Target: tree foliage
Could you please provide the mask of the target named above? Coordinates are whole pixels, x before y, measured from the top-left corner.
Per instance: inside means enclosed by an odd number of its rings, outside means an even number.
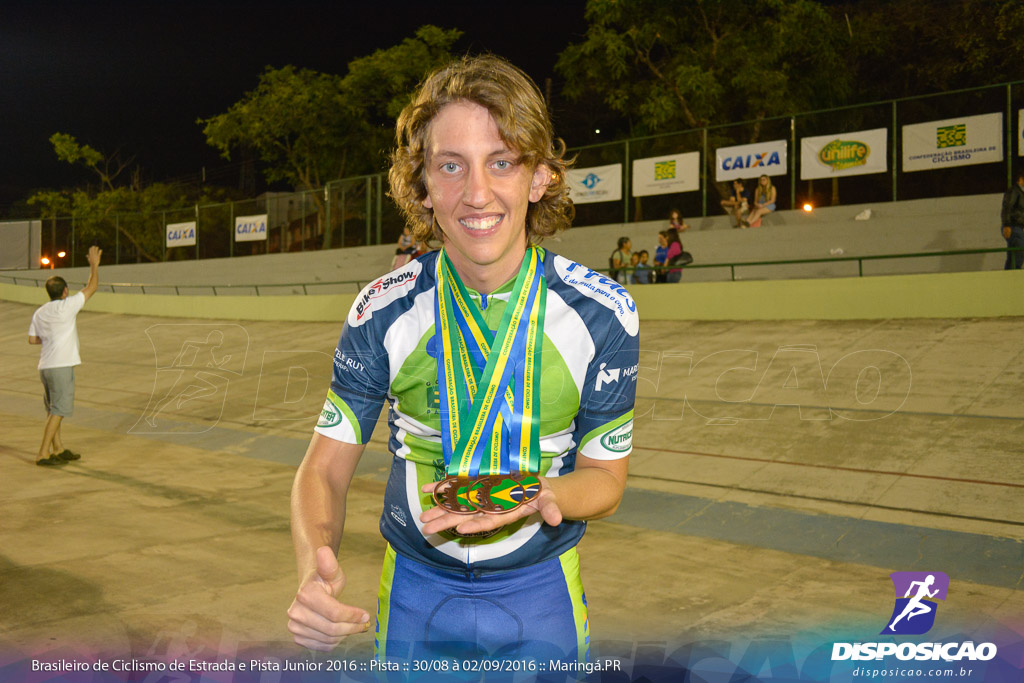
[[[114,230],[137,250],[141,257],[150,261],[156,261],[163,247],[164,231],[161,216],[163,211],[183,208],[191,205],[180,187],[158,183],[144,186],[141,182],[138,168],[133,166],[131,160],[122,160],[118,154],[106,155],[87,145],[79,143],[75,137],[65,133],[56,133],[49,139],[59,160],[83,166],[91,171],[98,181],[98,185],[63,191],[46,190],[35,193],[27,202],[42,208],[44,219],[71,214],[76,220],[76,236],[82,242],[106,240]],[[126,181],[125,171],[130,171]]]
[[[400,44],[351,61],[346,77],[288,66],[276,69],[267,66],[256,87],[222,114],[198,121],[208,142],[229,159],[232,151],[244,146],[254,149],[264,163],[267,181],[285,181],[299,189],[314,191],[333,179],[379,171],[384,151],[393,137],[394,119],[426,72],[451,59],[450,49],[462,32],[427,25]],[[314,192],[311,196],[323,221],[326,207],[322,195]],[[329,248],[331,236],[327,231],[324,246]]]
[[[834,105],[843,101],[851,89],[849,69],[845,66],[846,32],[819,4],[810,0],[694,0],[683,3],[655,0],[589,0],[585,12],[589,26],[582,42],[568,46],[560,55],[555,69],[565,78],[564,95],[575,101],[589,92],[600,92],[606,105],[631,121],[634,134],[665,132],[735,121],[755,120],[799,110]]]

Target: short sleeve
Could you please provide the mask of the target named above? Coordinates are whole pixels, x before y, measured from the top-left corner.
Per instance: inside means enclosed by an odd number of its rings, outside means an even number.
[[[68,316],[75,316],[83,308],[86,302],[85,296],[83,292],[79,291],[76,294],[69,296],[64,300],[61,312]]]
[[[632,449],[633,417],[636,392],[639,355],[638,317],[635,308],[627,315],[625,320],[614,320],[602,329],[606,332],[596,341],[594,358],[588,367],[581,394],[580,411],[577,417],[577,452],[592,459],[611,460],[627,457]]]
[[[327,397],[315,428],[316,432],[335,440],[353,444],[364,444],[369,441],[388,390],[389,378],[388,359],[383,347],[376,336],[372,319],[365,324],[353,326],[346,322],[334,354],[332,378]]]

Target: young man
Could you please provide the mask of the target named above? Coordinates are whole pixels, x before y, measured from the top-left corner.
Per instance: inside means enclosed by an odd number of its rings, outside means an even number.
[[[74,396],[74,366],[81,364],[76,323],[77,314],[98,288],[98,268],[102,252],[97,246],[91,246],[87,255],[90,271],[88,282],[81,291],[70,297],[66,281],[58,276],[50,277],[44,286],[51,300],[35,311],[28,333],[28,343],[42,345],[38,367],[44,388],[44,403],[48,415],[44,428],[44,435],[35,464],[42,466],[59,466],[80,458],[78,454],[64,448],[60,430],[62,419],[72,415]]]
[[[369,629],[370,615],[363,607],[344,604],[344,574],[336,559],[342,536],[347,489],[385,398],[389,401],[390,449],[394,455],[379,529],[388,542],[375,620],[377,657],[402,660],[450,656],[579,661],[588,655],[589,635],[576,546],[588,521],[614,513],[626,483],[638,356],[638,316],[628,292],[612,280],[534,245],[568,226],[574,213],[568,194],[561,141],[556,145],[541,93],[525,74],[498,57],[463,58],[432,73],[399,117],[390,177],[391,192],[419,240],[436,239],[442,246],[371,284],[357,298],[340,337],[328,399],[292,489],[292,526],[300,583],[287,623],[297,643],[315,650],[330,650],[347,635]]]
[[[1024,172],[1018,172],[1015,178],[1015,184],[1004,194],[1001,213],[1002,234],[1007,243],[1007,249],[1017,249],[1024,248]],[[1020,269],[1024,263],[1024,251],[1008,251],[1004,265],[1005,270]]]

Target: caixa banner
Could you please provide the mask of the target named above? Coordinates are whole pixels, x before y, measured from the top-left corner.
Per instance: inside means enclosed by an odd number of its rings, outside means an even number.
[[[262,241],[267,239],[267,230],[268,214],[260,214],[262,215],[238,216],[235,220],[235,242],[248,241]]]
[[[787,140],[775,140],[747,145],[719,148],[716,152],[716,181],[721,182],[736,179],[747,179],[756,178],[762,175],[775,176],[785,175],[788,171],[787,166]]]
[[[167,224],[165,229],[166,247],[194,246],[196,243],[196,221],[171,224]]]

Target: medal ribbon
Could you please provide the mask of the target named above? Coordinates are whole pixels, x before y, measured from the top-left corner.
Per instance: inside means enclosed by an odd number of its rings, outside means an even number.
[[[540,414],[539,370],[546,294],[542,251],[533,245],[527,251],[497,332],[493,334],[443,250],[437,260],[437,294],[435,304],[437,363],[441,396],[442,446],[448,475],[467,478],[495,474],[538,472],[540,464],[539,430]]]

